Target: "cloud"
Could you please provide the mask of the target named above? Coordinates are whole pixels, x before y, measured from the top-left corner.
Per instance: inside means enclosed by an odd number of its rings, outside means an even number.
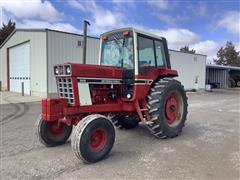
[[[68,23],[60,23],[62,22],[55,23],[54,21],[54,23],[38,20],[23,20],[23,22],[19,23],[17,23],[17,28],[45,28],[57,30],[62,31],[74,33],[82,33],[81,31],[70,24]]]
[[[53,5],[48,1],[34,0],[30,1],[10,0],[6,0],[1,4],[3,5],[2,14],[2,20],[3,22],[7,22],[10,18],[15,22],[16,22],[16,27],[19,28],[46,28],[63,31],[75,33],[81,33],[81,31],[69,23],[67,22],[63,22],[63,13],[57,11]]]
[[[198,2],[197,5],[197,11],[195,8],[195,12],[199,15],[202,16],[206,16],[207,14],[207,7],[205,3],[203,2]]]
[[[193,32],[187,29],[171,28],[170,29],[162,30],[154,29],[150,29],[149,31],[160,36],[162,36],[166,38],[168,42],[170,48],[178,50],[182,47],[185,46],[195,43],[199,40],[199,37]]]
[[[210,40],[205,40],[207,41],[201,41],[197,43],[193,44],[189,46],[191,50],[192,49],[196,50],[196,54],[197,53],[203,54],[208,56],[207,57],[208,62],[213,62],[213,59],[216,58],[216,55],[219,48],[221,47],[222,43],[218,43],[214,41]]]
[[[159,9],[160,10],[165,10],[169,8],[169,2],[166,0],[156,0],[158,1],[154,0],[149,0],[148,3],[150,5],[154,7]]]
[[[0,27],[2,27],[3,22],[5,25],[8,22],[8,19],[5,13],[2,8],[0,8]],[[1,2],[0,2],[1,3]],[[1,5],[1,4],[0,5]]]
[[[63,16],[63,13],[58,12],[50,2],[48,1],[34,0],[30,1],[10,0],[4,0],[2,3],[3,10],[15,16],[15,17],[20,19],[25,18],[40,18],[41,20],[45,20],[49,22],[54,22],[62,20]]]
[[[101,34],[102,33],[116,28],[123,27],[124,25],[124,17],[123,13],[118,10],[117,11],[106,9],[105,9],[99,5],[94,1],[89,1],[85,2],[81,2],[83,3],[81,4],[84,8],[87,14],[88,12],[89,16],[89,20],[91,24],[89,28],[90,34],[97,35]],[[75,6],[71,6],[74,8],[79,9]],[[79,3],[79,1],[76,2]]]
[[[176,25],[176,21],[177,21],[176,17],[174,17],[165,13],[162,13],[156,12],[152,14],[159,19],[161,21],[165,23],[169,26],[175,26]]]
[[[136,2],[135,0],[128,1],[124,0],[112,0],[112,3],[120,6],[128,5],[129,6],[134,7]]]
[[[217,57],[216,56],[218,50],[223,44],[224,46],[224,42],[219,43],[211,40],[200,41],[200,37],[195,33],[187,29],[174,28],[164,29],[166,30],[152,29],[147,29],[146,27],[140,29],[145,29],[145,31],[148,31],[152,33],[166,38],[168,42],[168,47],[171,49],[179,50],[180,48],[185,46],[189,46],[190,49],[195,49],[197,53],[207,55],[207,61],[209,62],[213,62],[213,59]]]
[[[68,3],[70,7],[78,9],[82,11],[85,11],[85,6],[84,8],[83,4],[76,0],[69,0]]]
[[[158,11],[155,11],[151,14],[154,16],[162,22],[164,22],[167,26],[168,27],[175,27],[183,21],[190,20],[188,19],[190,18],[188,14],[187,16],[185,12],[184,12],[180,14],[174,15],[176,16],[170,15],[168,14],[164,12],[165,13],[162,13]]]
[[[230,33],[238,37],[240,37],[240,12],[235,11],[231,11],[226,13],[225,13],[222,18],[223,19],[221,19],[217,22],[217,26],[220,27],[224,28],[225,29]]]
[[[208,12],[208,10],[206,2],[200,1],[199,2],[187,3],[186,6],[186,10],[187,8],[189,12],[187,13],[193,15],[194,15],[198,17],[200,16],[204,17],[207,16]]]

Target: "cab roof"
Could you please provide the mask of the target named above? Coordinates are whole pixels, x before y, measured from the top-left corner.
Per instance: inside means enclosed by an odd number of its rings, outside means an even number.
[[[163,39],[164,38],[155,34],[150,33],[142,30],[131,27],[125,27],[127,28],[114,29],[116,30],[109,31],[104,33],[100,35],[100,37],[109,35],[115,33],[125,31],[130,31],[134,32],[148,36],[159,39]]]

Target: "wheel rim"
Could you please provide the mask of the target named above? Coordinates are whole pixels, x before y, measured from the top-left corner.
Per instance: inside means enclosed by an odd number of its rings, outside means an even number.
[[[51,135],[55,137],[57,137],[63,135],[64,131],[64,127],[62,123],[59,124],[58,121],[53,121],[55,122],[49,122],[48,127],[49,127],[48,130]]]
[[[97,128],[99,129],[96,129],[92,132],[91,133],[90,137],[89,146],[92,151],[98,152],[100,151],[105,147],[107,139],[106,136],[106,130],[102,128]]]
[[[165,110],[165,115],[167,122],[169,126],[176,126],[180,123],[183,112],[183,102],[182,97],[180,93],[176,91],[171,91],[173,92],[170,92],[166,99]]]

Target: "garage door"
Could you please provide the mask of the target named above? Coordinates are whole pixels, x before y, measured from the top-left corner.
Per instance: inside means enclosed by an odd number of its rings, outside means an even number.
[[[24,93],[26,94],[30,94],[30,45],[29,43],[26,43],[19,45],[9,49],[9,63],[10,87],[10,91],[14,92],[18,92],[20,93],[22,88],[21,87],[22,81],[24,84]]]

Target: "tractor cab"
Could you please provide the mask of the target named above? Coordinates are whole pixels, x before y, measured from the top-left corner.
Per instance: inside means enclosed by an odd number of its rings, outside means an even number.
[[[167,42],[165,38],[148,33],[132,28],[124,28],[105,33],[101,35],[100,42],[101,46],[100,49],[99,64],[106,66],[112,66],[120,68],[123,70],[122,82],[123,96],[124,97],[128,96],[128,98],[133,96],[133,92],[134,84],[147,84],[151,83],[154,76],[154,72],[158,72],[167,73],[172,76],[176,76],[178,74],[175,72],[170,70],[171,68],[169,57]],[[164,71],[168,69],[171,71]]]

